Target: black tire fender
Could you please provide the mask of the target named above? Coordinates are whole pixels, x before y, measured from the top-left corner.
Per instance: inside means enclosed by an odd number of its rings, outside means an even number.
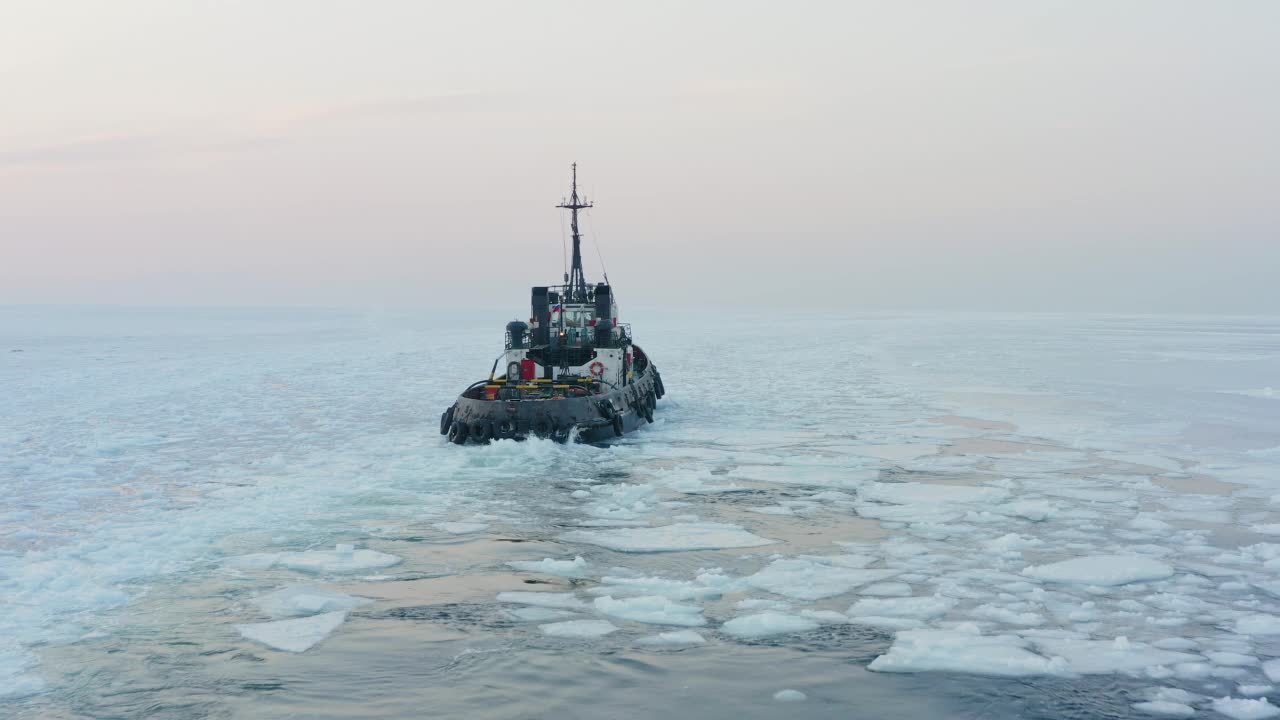
[[[469,430],[467,424],[461,421],[454,421],[449,428],[448,440],[456,444],[461,445],[466,442]]]
[[[517,423],[512,419],[504,419],[497,423],[494,430],[494,437],[500,439],[509,439],[514,437],[517,432]]]
[[[554,429],[549,419],[545,416],[542,416],[535,419],[532,424],[532,432],[539,437],[545,437]]]
[[[451,406],[441,415],[440,426],[440,434],[445,435],[448,433],[452,424],[454,413],[456,406]]]
[[[624,434],[623,420],[621,415],[615,414],[611,419],[611,423],[615,436],[620,437]]]
[[[469,432],[470,436],[478,442],[484,443],[489,441],[493,435],[493,426],[491,422],[487,420],[476,420],[470,425]]]

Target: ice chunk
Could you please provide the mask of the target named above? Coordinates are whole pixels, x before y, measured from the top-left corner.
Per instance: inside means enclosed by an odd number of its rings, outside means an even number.
[[[521,571],[548,574],[573,579],[579,579],[587,577],[589,564],[580,556],[576,556],[573,560],[557,560],[550,558],[546,558],[540,561],[512,561],[505,564]]]
[[[717,599],[727,592],[737,589],[740,583],[718,569],[714,569],[698,574],[693,581],[682,581],[659,577],[636,577],[606,576],[601,579],[602,585],[590,589],[589,592],[596,595],[612,595],[616,597],[652,595],[659,595],[675,600],[712,600]]]
[[[483,531],[489,527],[489,523],[477,522],[465,522],[451,521],[434,523],[433,527],[447,533],[456,535],[469,534]]]
[[[651,624],[693,627],[705,625],[701,607],[680,604],[661,596],[645,596],[620,599],[616,599],[611,596],[597,597],[594,602],[595,609],[605,615],[631,621]]]
[[[1029,650],[1027,641],[1012,635],[982,636],[973,624],[966,624],[953,629],[936,630],[932,629],[908,630],[898,632],[889,651],[873,660],[868,667],[871,671],[886,672],[918,672],[937,671],[1013,677],[1063,673],[1065,669],[1065,661],[1043,657]]]
[[[330,633],[344,622],[347,613],[340,611],[336,611],[307,617],[263,623],[235,625],[237,629],[243,637],[276,649],[298,653],[306,651],[326,638]]]
[[[565,610],[533,606],[528,607],[522,607],[507,611],[508,613],[517,620],[529,622],[546,622],[552,620],[557,620],[569,617],[573,617],[575,613]]]
[[[921,504],[988,503],[999,502],[1008,496],[1008,491],[1000,488],[959,485],[943,485],[912,482],[902,483],[884,483],[876,482],[867,485],[859,490],[859,496],[864,499],[900,505]]]
[[[1205,652],[1204,655],[1214,664],[1219,666],[1238,667],[1257,665],[1259,661],[1256,657],[1242,653],[1217,651],[1215,652]]]
[[[800,615],[804,617],[818,622],[825,625],[834,624],[845,624],[849,622],[849,618],[843,614],[835,611],[827,610],[806,610],[801,610]]]
[[[896,597],[910,596],[912,593],[912,587],[906,583],[898,582],[878,582],[866,586],[859,590],[859,594],[865,596]]]
[[[1235,621],[1235,633],[1245,635],[1280,635],[1280,617],[1273,615],[1257,613],[1244,616]]]
[[[351,610],[372,603],[370,599],[352,596],[303,585],[295,585],[286,587],[253,599],[252,602],[267,615],[278,618],[293,617],[327,612]]]
[[[585,609],[586,605],[572,593],[531,592],[523,591],[500,592],[495,599],[500,602],[528,605],[547,608],[568,609],[572,610]]]
[[[1050,582],[1110,586],[1122,585],[1129,583],[1164,579],[1173,575],[1173,568],[1167,564],[1148,557],[1113,555],[1096,555],[1077,558],[1039,566],[1028,566],[1021,571],[1024,576]]]
[[[1150,701],[1132,704],[1134,709],[1142,713],[1155,716],[1180,718],[1191,717],[1195,714],[1194,708],[1188,705],[1176,702],[1166,701]]]
[[[807,618],[773,611],[736,617],[726,622],[721,626],[721,630],[730,635],[740,638],[756,638],[776,635],[810,631],[819,627],[819,623]]]
[[[1275,689],[1273,685],[1248,684],[1237,686],[1237,693],[1249,697],[1259,697],[1270,693]]]
[[[637,644],[653,647],[676,647],[705,644],[705,639],[698,632],[691,630],[682,630],[661,633],[636,640]]]
[[[1212,706],[1213,710],[1234,720],[1262,720],[1280,715],[1280,709],[1273,705],[1266,698],[1256,699],[1247,699],[1223,697],[1212,700]]]
[[[1142,643],[1132,642],[1121,636],[1110,641],[1098,641],[1063,638],[1039,638],[1034,641],[1036,649],[1045,655],[1061,657],[1067,661],[1067,668],[1071,673],[1086,674],[1101,674],[1141,670],[1151,666],[1199,661],[1199,656],[1186,653],[1160,649]]]
[[[864,598],[857,601],[848,609],[847,614],[852,617],[865,616],[895,617],[927,619],[944,615],[957,605],[957,601],[951,598],[936,595],[930,596],[895,598]]]
[[[815,600],[843,594],[860,585],[884,579],[899,574],[898,570],[872,569],[859,569],[840,567],[823,558],[785,558],[776,560],[760,571],[744,579],[747,584],[753,587],[800,600]]]
[[[711,522],[679,523],[660,527],[628,528],[609,531],[573,531],[563,534],[560,539],[571,542],[583,542],[622,552],[660,552],[755,547],[777,543],[777,541],[755,535],[736,525]]]
[[[264,553],[247,555],[229,560],[228,564],[243,569],[269,569],[277,566],[300,571],[318,574],[355,572],[388,567],[401,562],[401,557],[372,550],[354,550],[351,545],[340,544],[332,551],[319,551]]]
[[[804,693],[793,689],[785,689],[779,691],[773,695],[773,700],[780,702],[798,702],[806,700],[808,696]]]
[[[618,628],[609,622],[601,620],[573,620],[540,625],[539,629],[546,635],[554,637],[577,638],[589,638],[600,637],[615,632]]]

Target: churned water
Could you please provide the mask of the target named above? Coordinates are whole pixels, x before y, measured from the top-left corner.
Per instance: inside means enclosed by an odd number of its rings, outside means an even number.
[[[258,309],[211,310],[3,308],[0,323],[0,716],[53,718],[354,717],[597,718],[909,717],[1054,718],[1137,717],[1152,713],[1266,717],[1280,697],[1280,401],[1280,318],[721,312],[711,317],[653,312],[629,318],[668,385],[654,424],[607,448],[529,441],[456,448],[437,435],[439,412],[497,356],[505,314]]]

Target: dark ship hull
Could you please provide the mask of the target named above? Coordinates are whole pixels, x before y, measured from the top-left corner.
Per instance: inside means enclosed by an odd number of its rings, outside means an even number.
[[[495,440],[541,437],[558,441],[605,442],[652,423],[658,400],[666,393],[659,372],[645,352],[633,343],[629,325],[621,323],[613,289],[607,282],[588,286],[582,269],[578,212],[593,206],[577,194],[575,164],[572,194],[557,207],[570,210],[573,250],[572,268],[566,268],[564,285],[533,287],[529,322],[513,321],[507,324],[504,353],[496,359],[487,380],[471,384],[441,416],[440,431],[456,444],[485,443]]]
[[[523,440],[534,437],[551,439],[560,442],[606,443],[652,422],[658,401],[665,393],[659,373],[652,365],[647,365],[630,385],[594,394],[527,399],[513,397],[485,399],[484,391],[494,385],[489,381],[481,381],[468,388],[441,417],[440,432],[457,444],[482,443],[503,439]]]

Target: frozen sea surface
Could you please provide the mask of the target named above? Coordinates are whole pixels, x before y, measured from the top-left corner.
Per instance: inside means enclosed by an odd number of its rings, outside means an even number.
[[[0,308],[0,716],[206,718],[468,717],[776,717],[783,699],[789,717],[1017,718],[1266,717],[1280,710],[1280,402],[1280,319],[979,314],[870,314],[818,317],[752,311],[689,322],[687,314],[642,313],[630,318],[669,386],[655,424],[604,449],[536,441],[457,448],[437,435],[438,416],[460,389],[489,370],[507,313],[477,313],[465,321],[426,311]]]

